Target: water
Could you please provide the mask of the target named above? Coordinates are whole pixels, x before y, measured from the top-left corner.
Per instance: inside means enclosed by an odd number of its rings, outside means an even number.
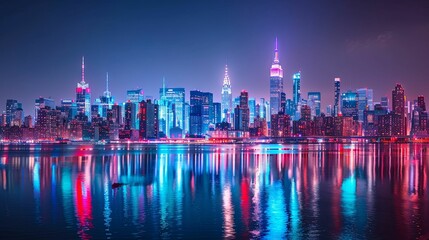
[[[388,145],[366,144],[242,145],[164,145],[58,145],[0,146],[0,238],[45,239],[113,239],[136,238],[187,239],[192,238],[345,239],[429,239],[428,150],[425,144],[394,144]],[[126,183],[121,187],[112,190],[112,183]]]

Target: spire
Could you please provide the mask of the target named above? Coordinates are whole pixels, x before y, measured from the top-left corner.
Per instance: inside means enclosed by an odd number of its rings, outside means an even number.
[[[228,85],[229,87],[230,83],[231,85],[228,73],[228,67],[229,66],[225,65],[225,73],[223,83],[223,85]]]
[[[165,75],[163,78],[163,82],[162,86],[163,90],[163,95],[165,98]]]
[[[82,56],[82,82],[84,83],[85,82],[84,69],[85,69],[84,56]]]
[[[275,52],[274,59],[274,63],[279,63],[278,47],[278,43],[277,38],[276,36],[275,43]]]
[[[106,74],[106,92],[109,92],[109,76],[107,71]]]

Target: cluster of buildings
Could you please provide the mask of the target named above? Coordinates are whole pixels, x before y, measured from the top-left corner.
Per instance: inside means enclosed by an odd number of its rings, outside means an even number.
[[[218,139],[243,138],[253,137],[258,138],[268,137],[273,138],[320,136],[347,137],[351,136],[388,137],[402,137],[411,136],[426,137],[428,133],[428,117],[424,97],[419,95],[415,101],[406,101],[404,89],[399,83],[393,88],[390,105],[388,97],[382,97],[379,102],[374,101],[373,89],[363,88],[341,92],[341,78],[335,78],[333,82],[334,90],[334,101],[332,105],[328,105],[324,113],[321,108],[322,94],[316,91],[308,92],[306,98],[301,93],[301,71],[292,75],[293,86],[291,98],[287,98],[284,89],[283,69],[280,63],[276,39],[274,58],[270,71],[270,92],[269,99],[261,98],[257,100],[251,97],[244,89],[239,96],[233,97],[230,77],[226,65],[221,94],[221,102],[213,102],[213,93],[194,90],[190,91],[187,100],[185,88],[179,87],[172,88],[166,87],[164,79],[157,98],[144,95],[142,89],[128,90],[126,102],[118,104],[109,90],[109,77],[106,73],[106,90],[95,101],[91,101],[91,91],[89,85],[85,80],[85,61],[82,57],[82,77],[76,88],[76,99],[63,99],[58,106],[53,99],[41,97],[35,100],[35,114],[25,116],[22,104],[16,99],[7,99],[6,110],[0,117],[0,138],[4,141],[49,141],[62,140],[85,141],[118,141],[122,140],[135,141],[158,139],[209,138]]]

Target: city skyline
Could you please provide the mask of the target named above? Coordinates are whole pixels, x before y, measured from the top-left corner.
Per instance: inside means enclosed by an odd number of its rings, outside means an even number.
[[[8,99],[16,99],[23,103],[23,108],[33,115],[34,100],[40,96],[53,98],[57,104],[63,99],[74,99],[73,87],[79,79],[78,60],[83,54],[86,58],[86,78],[92,89],[92,103],[96,96],[101,96],[105,89],[104,78],[106,72],[110,73],[110,89],[117,102],[125,102],[126,90],[141,88],[149,95],[155,96],[162,83],[162,76],[166,77],[167,87],[185,87],[186,91],[195,90],[214,92],[214,101],[220,102],[219,90],[222,85],[224,64],[227,57],[233,97],[238,96],[241,90],[246,89],[251,97],[257,99],[263,97],[268,99],[268,70],[273,58],[273,40],[277,36],[279,40],[279,52],[284,70],[284,88],[288,99],[292,93],[292,75],[298,71],[302,72],[301,87],[302,94],[320,90],[323,97],[322,109],[333,103],[332,78],[341,77],[342,91],[366,87],[374,89],[374,100],[390,95],[390,87],[399,81],[404,87],[410,100],[429,92],[429,86],[425,84],[429,51],[425,43],[429,37],[425,11],[429,6],[423,2],[412,4],[402,3],[386,6],[385,11],[389,13],[378,19],[382,3],[370,3],[338,4],[332,7],[329,13],[338,13],[338,19],[334,19],[317,9],[317,3],[309,7],[294,3],[273,2],[278,8],[265,3],[250,4],[248,13],[239,13],[238,3],[171,4],[164,8],[157,4],[136,4],[135,9],[121,4],[106,3],[102,5],[93,3],[77,4],[35,4],[28,6],[21,4],[5,4],[2,12],[4,35],[0,40],[2,53],[0,60],[2,85],[0,102],[4,103]],[[190,8],[189,14],[193,17],[203,16],[199,9],[206,9],[210,6],[225,13],[222,17],[209,11],[199,24],[189,20],[183,15],[174,10]],[[135,31],[130,27],[121,28],[126,21],[118,22],[128,12],[131,27],[143,26],[141,31]],[[318,31],[310,23],[315,21],[310,12],[319,17],[324,29]],[[106,15],[97,22],[91,16],[91,11],[104,11]],[[42,8],[58,10],[56,14],[41,15]],[[300,22],[293,22],[302,8],[308,8],[308,13],[300,15]],[[214,27],[212,35],[200,27],[205,25]],[[364,10],[369,18],[364,20],[356,15]],[[59,17],[58,13],[65,13],[59,24],[52,20]],[[168,23],[173,17],[179,22],[173,26]],[[250,14],[261,11],[256,19],[251,19]],[[288,14],[275,17],[276,13],[286,10]],[[352,9],[357,11],[349,17],[345,15]],[[414,13],[406,16],[400,13],[407,10]],[[362,27],[368,23],[374,24],[367,30]],[[169,31],[149,31],[160,27]],[[157,21],[148,21],[149,16],[156,17]],[[107,23],[113,23],[114,27],[102,27]],[[184,36],[171,34],[174,30]],[[5,106],[1,103],[0,110],[4,112]],[[156,16],[169,16],[165,20]],[[237,27],[241,27],[239,33],[234,32]],[[240,14],[240,22],[234,15]],[[17,17],[14,13],[25,14]]]

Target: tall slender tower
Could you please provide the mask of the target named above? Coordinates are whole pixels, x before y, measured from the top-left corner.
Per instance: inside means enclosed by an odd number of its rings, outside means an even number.
[[[82,57],[82,67],[81,78],[81,82],[77,83],[76,94],[76,103],[78,108],[78,112],[84,114],[90,118],[91,114],[90,91],[89,84],[85,82],[85,64],[84,57]]]
[[[339,108],[340,91],[340,85],[341,81],[340,78],[335,78],[335,94],[334,103],[333,116],[337,116],[339,115],[339,111],[340,107]]]
[[[406,135],[407,130],[406,125],[407,125],[405,113],[405,93],[404,89],[401,84],[397,84],[393,90],[392,93],[392,112],[398,116],[396,120],[392,125],[393,129],[393,135]]]
[[[223,81],[222,92],[221,112],[221,115],[222,121],[229,122],[231,122],[230,118],[230,114],[232,110],[232,97],[231,84],[230,79],[228,73],[228,68],[226,64],[225,69],[225,73]]]
[[[300,86],[301,74],[300,72],[293,74],[293,101],[295,109],[295,111],[300,111],[299,106],[301,102],[301,95]]]
[[[277,114],[281,109],[281,94],[283,91],[283,71],[282,67],[279,62],[279,57],[278,50],[277,39],[276,37],[275,45],[274,60],[272,65],[270,69],[270,96],[271,114]]]

